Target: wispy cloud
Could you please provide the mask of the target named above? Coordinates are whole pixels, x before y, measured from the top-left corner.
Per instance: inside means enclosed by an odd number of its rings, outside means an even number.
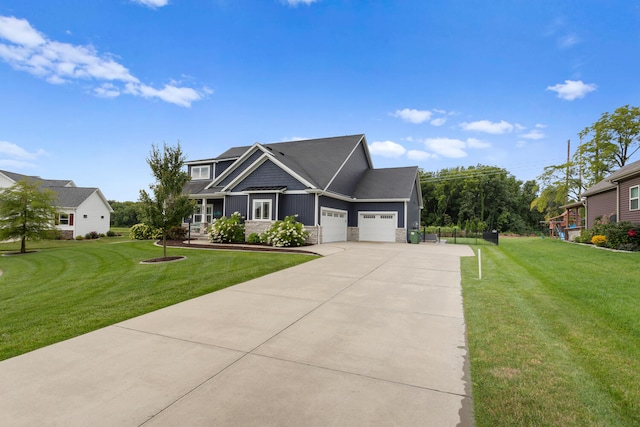
[[[460,125],[463,130],[480,132],[492,134],[503,134],[512,132],[514,129],[514,125],[510,123],[503,120],[499,122],[492,122],[488,120],[479,120],[481,121],[468,122],[464,122]]]
[[[376,141],[370,144],[369,147],[370,153],[384,157],[395,158],[399,157],[405,154],[407,150],[401,145],[392,141],[386,140],[388,141]]]
[[[163,7],[169,4],[169,0],[132,0],[133,3],[135,3],[151,8],[155,9],[156,8]]]
[[[580,98],[584,98],[587,94],[597,89],[597,84],[586,84],[580,80],[576,81],[570,80],[565,80],[565,83],[557,84],[553,86],[548,86],[546,89],[557,93],[558,98],[570,101]]]
[[[301,4],[309,5],[318,1],[320,0],[284,0],[284,4],[285,3],[290,6],[297,6]]]
[[[424,160],[435,157],[433,154],[425,151],[419,150],[409,150],[407,153],[407,158],[413,160]]]
[[[10,142],[4,141],[0,141],[0,156],[7,157],[11,157],[15,159],[27,160],[31,160],[41,156],[46,155],[45,151],[41,149],[35,152],[30,152],[15,144]]]
[[[462,158],[468,156],[467,149],[484,149],[492,146],[487,142],[472,138],[465,140],[446,138],[428,138],[424,140],[425,147],[430,151],[439,156],[450,158]]]
[[[558,39],[558,44],[560,48],[564,49],[569,48],[579,43],[580,41],[576,34],[569,34],[564,36],[563,36]]]
[[[74,45],[50,40],[31,26],[27,20],[4,16],[0,16],[0,58],[11,65],[14,69],[25,71],[33,75],[44,79],[53,84],[62,84],[80,80],[95,82],[93,93],[98,96],[114,98],[124,93],[147,98],[155,98],[184,107],[190,107],[192,103],[205,97],[210,91],[178,86],[178,82],[172,81],[159,90],[143,83],[123,65],[114,60],[112,54],[100,54],[91,46]]]
[[[7,141],[0,141],[0,167],[14,170],[19,169],[23,169],[36,166],[31,161],[48,154],[45,151],[41,149],[34,152],[30,152],[15,144]]]
[[[532,130],[519,136],[522,138],[533,140],[537,140],[545,138],[545,134],[538,129],[534,129]]]
[[[434,113],[441,115],[449,115],[453,114],[440,109],[424,110],[405,108],[389,114],[394,117],[399,118],[404,121],[415,124],[420,124],[429,121],[430,124],[434,126],[441,126],[445,124],[448,118],[444,117],[433,117]]]
[[[432,117],[433,113],[428,110],[421,110],[405,108],[406,109],[398,110],[390,115],[394,117],[400,118],[401,120],[412,123],[417,124],[423,123],[427,121]]]

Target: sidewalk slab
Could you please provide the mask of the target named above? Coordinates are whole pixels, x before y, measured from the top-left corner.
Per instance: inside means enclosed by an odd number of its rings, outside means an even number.
[[[459,397],[452,395],[369,378],[362,376],[253,355],[249,355],[218,376],[179,401],[168,410],[158,415],[144,426],[174,426],[187,424],[194,427],[225,426],[266,427],[294,426],[319,427],[333,426],[337,427],[402,426],[438,427],[456,425],[460,406]],[[246,402],[251,402],[252,409],[248,409]]]

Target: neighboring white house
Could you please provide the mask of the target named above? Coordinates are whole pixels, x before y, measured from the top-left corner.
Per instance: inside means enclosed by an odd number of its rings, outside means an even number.
[[[24,179],[40,182],[41,187],[49,189],[58,195],[55,203],[58,210],[58,216],[55,224],[65,238],[73,238],[95,232],[100,234],[107,233],[110,227],[110,215],[113,211],[107,200],[98,188],[77,187],[72,180],[49,180],[34,176],[28,176],[6,171],[0,169],[0,188],[7,188]]]

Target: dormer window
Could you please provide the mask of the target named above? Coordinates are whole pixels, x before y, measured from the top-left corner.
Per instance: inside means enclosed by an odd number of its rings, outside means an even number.
[[[191,178],[195,180],[196,179],[209,179],[210,177],[210,166],[206,165],[208,166],[192,166],[191,169]]]

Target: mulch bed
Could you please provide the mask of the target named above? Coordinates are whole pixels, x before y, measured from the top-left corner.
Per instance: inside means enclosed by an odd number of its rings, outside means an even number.
[[[167,246],[201,249],[230,250],[243,251],[277,252],[305,254],[316,254],[312,252],[294,248],[282,247],[275,247],[264,245],[241,243],[230,243],[226,244],[214,243],[209,242],[205,244],[201,243],[195,244],[190,244],[183,241],[175,240],[167,240],[166,242]],[[162,241],[158,241],[157,244],[162,245]]]

